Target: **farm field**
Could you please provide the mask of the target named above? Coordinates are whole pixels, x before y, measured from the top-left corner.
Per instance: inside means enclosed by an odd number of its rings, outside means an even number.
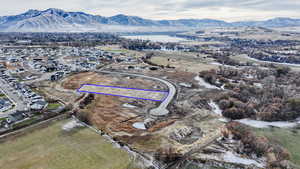
[[[0,161],[0,168],[3,169],[126,169],[130,168],[131,162],[129,155],[124,151],[115,147],[100,136],[86,128],[78,128],[66,131],[61,128],[71,120],[64,120],[62,121],[53,123],[48,127],[34,131],[34,132],[6,141],[0,145],[0,150],[1,154]]]
[[[214,69],[218,68],[218,66],[210,64],[213,60],[213,59],[206,58],[206,56],[205,55],[201,55],[197,56],[197,54],[193,53],[163,52],[155,52],[155,56],[152,57],[149,61],[155,64],[160,65],[173,67],[177,70],[194,73],[197,72]]]

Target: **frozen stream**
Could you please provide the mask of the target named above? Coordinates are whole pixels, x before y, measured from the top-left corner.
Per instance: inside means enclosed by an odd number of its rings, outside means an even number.
[[[256,128],[267,128],[272,126],[282,128],[291,128],[296,127],[299,123],[300,125],[300,119],[296,119],[298,120],[295,122],[282,121],[270,122],[256,120],[248,119],[243,119],[239,120],[235,120],[243,124]]]
[[[209,104],[209,105],[212,109],[214,113],[219,115],[222,116],[222,110],[220,108],[215,102],[211,100],[208,104]]]

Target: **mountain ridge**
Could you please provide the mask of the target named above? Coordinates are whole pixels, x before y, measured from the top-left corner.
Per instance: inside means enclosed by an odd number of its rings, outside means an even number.
[[[183,28],[187,29],[207,27],[235,27],[248,26],[271,27],[283,27],[300,26],[300,19],[296,19],[279,17],[263,21],[250,21],[228,22],[220,20],[210,19],[189,19],[167,20],[156,20],[146,19],[136,16],[131,16],[120,14],[110,17],[106,17],[98,15],[94,15],[82,12],[67,12],[63,10],[54,8],[50,8],[42,11],[31,9],[24,13],[18,15],[4,16],[0,16],[0,31],[71,31],[84,31],[91,30],[98,31],[105,30],[107,26],[110,30],[121,28],[134,28],[136,29],[152,27],[165,28]]]

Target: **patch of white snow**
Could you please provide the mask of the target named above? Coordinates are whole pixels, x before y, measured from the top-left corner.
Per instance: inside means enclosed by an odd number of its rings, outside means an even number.
[[[212,100],[208,103],[209,105],[212,109],[214,113],[222,116],[222,111],[218,105],[213,101]]]
[[[135,108],[137,107],[128,103],[124,103],[123,106],[123,107],[130,108]]]
[[[84,127],[84,124],[83,126],[80,122],[79,124],[76,120],[72,120],[68,122],[62,126],[62,129],[66,131],[70,131],[75,128],[80,127]]]
[[[212,85],[206,82],[205,81],[204,79],[198,76],[197,76],[194,78],[197,82],[198,80],[198,83],[199,85],[204,87],[208,89],[221,89],[219,87]]]
[[[300,121],[296,122],[287,122],[283,121],[269,122],[256,120],[248,119],[243,119],[239,120],[235,120],[241,123],[252,127],[259,128],[267,128],[272,126],[282,128],[290,128],[295,127],[298,123],[299,125]]]
[[[146,130],[145,124],[142,122],[137,122],[133,124],[133,127],[137,129]]]
[[[241,164],[246,165],[254,165],[258,167],[263,168],[265,167],[265,164],[257,162],[257,161],[250,159],[239,157],[239,156],[234,154],[231,152],[226,152],[223,157],[224,161],[231,163]]]

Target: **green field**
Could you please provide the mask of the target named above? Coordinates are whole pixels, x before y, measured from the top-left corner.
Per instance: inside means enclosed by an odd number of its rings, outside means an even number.
[[[0,168],[3,169],[128,169],[131,164],[131,160],[129,156],[125,151],[115,148],[103,138],[90,130],[86,128],[74,129],[71,131],[66,131],[62,130],[62,126],[69,121],[65,120],[60,122],[57,122],[46,128],[40,129],[23,136],[5,142],[0,144],[0,150],[1,154],[0,159]]]
[[[60,103],[50,103],[47,105],[47,109],[50,110],[54,110],[58,109],[61,105]]]
[[[300,168],[300,130],[298,129],[286,129],[272,128],[270,129],[255,129],[256,133],[258,133],[258,135],[262,135],[268,137],[271,142],[276,143],[286,148],[291,154],[291,161],[295,164]]]

